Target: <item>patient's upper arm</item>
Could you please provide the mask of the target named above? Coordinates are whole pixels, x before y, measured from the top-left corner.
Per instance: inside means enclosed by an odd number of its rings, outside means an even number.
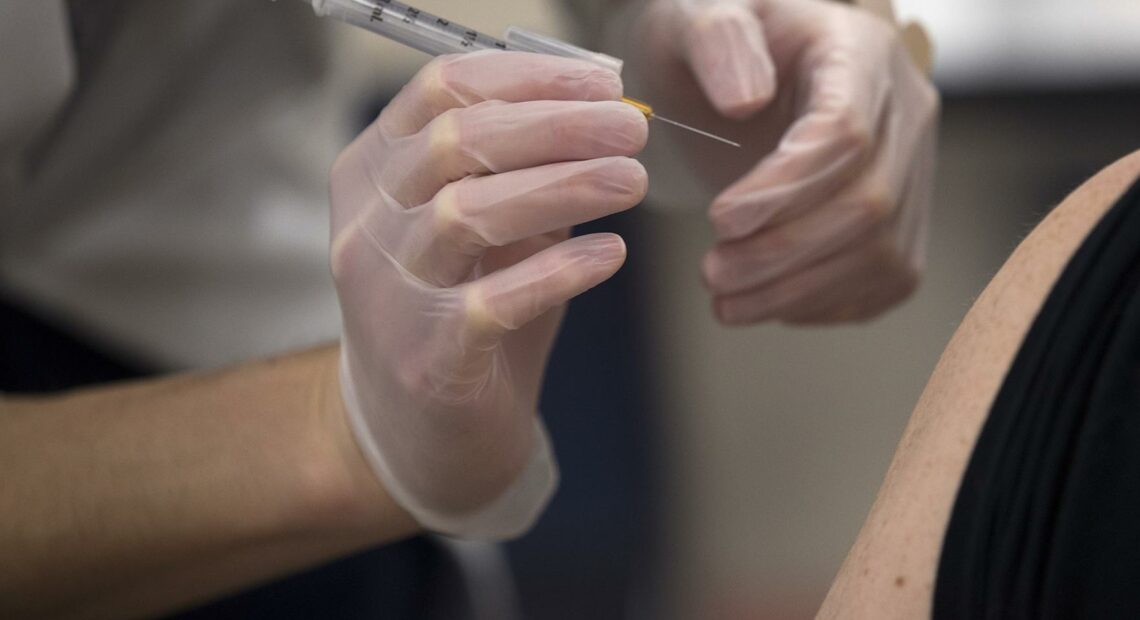
[[[979,297],[946,348],[913,413],[875,503],[820,612],[819,618],[929,618],[939,552],[960,481],[983,422],[1031,323],[1068,260],[1101,217],[1140,175],[1140,150],[1106,168],[1071,194],[1022,242]]]

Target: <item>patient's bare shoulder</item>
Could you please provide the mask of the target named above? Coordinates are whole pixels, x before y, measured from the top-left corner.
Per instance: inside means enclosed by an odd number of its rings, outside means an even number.
[[[1024,336],[1064,266],[1102,216],[1140,175],[1140,150],[1107,167],[1073,192],[1020,244],[973,305],[946,348],[919,401],[899,445],[879,495],[820,612],[819,618],[928,618],[941,543],[960,480],[981,427]]]

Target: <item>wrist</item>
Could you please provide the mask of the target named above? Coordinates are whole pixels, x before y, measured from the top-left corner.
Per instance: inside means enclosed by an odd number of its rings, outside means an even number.
[[[322,349],[313,371],[312,401],[321,445],[312,478],[316,487],[313,500],[318,516],[329,526],[356,532],[371,543],[387,541],[412,535],[420,529],[414,519],[396,503],[377,477],[359,448],[346,416],[339,374],[340,353],[339,346]]]

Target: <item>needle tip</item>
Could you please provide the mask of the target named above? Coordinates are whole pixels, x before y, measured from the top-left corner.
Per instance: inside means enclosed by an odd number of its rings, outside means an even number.
[[[717,135],[695,128],[673,120],[655,114],[651,117],[666,123],[689,131],[737,148],[741,148],[740,144]]]

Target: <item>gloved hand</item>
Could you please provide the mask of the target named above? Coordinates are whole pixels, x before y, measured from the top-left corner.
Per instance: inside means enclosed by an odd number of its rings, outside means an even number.
[[[708,211],[718,242],[705,258],[702,271],[719,319],[730,325],[777,319],[789,323],[827,323],[870,319],[905,298],[915,287],[923,265],[939,103],[936,91],[910,59],[892,26],[860,9],[822,0],[654,0],[642,13],[625,54],[628,70],[644,76],[644,97],[665,115],[742,142],[744,150],[673,133],[697,170],[720,191]]]
[[[567,301],[612,276],[625,260],[625,245],[616,234],[596,234],[569,239],[569,226],[630,208],[641,200],[648,184],[644,167],[629,157],[643,148],[647,135],[646,119],[630,106],[616,101],[623,89],[619,76],[584,62],[532,54],[494,51],[439,57],[426,66],[339,157],[331,174],[332,230],[331,262],[344,320],[342,383],[345,405],[358,442],[393,498],[430,530],[464,537],[494,539],[522,534],[542,510],[556,484],[557,471],[536,407],[544,368]]]

